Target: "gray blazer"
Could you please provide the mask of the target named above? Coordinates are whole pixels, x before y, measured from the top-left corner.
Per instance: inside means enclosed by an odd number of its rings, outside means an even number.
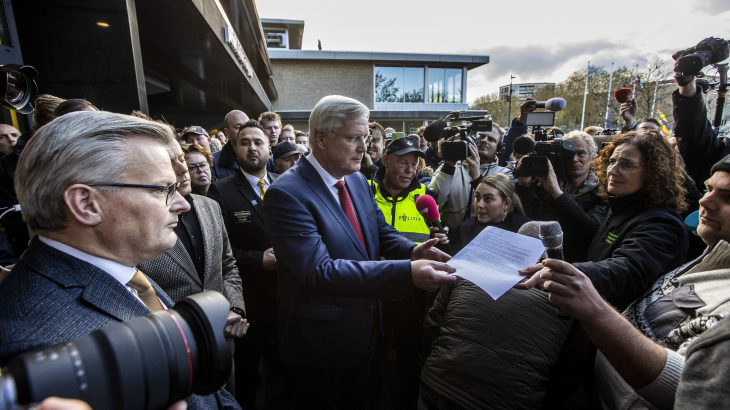
[[[171,298],[175,302],[189,295],[209,290],[220,292],[227,298],[231,306],[245,311],[245,306],[242,294],[241,280],[231,248],[226,230],[218,203],[213,200],[199,195],[191,194],[200,225],[203,239],[205,263],[204,278],[202,282],[189,255],[179,238],[176,245],[151,262],[140,264],[138,268],[157,283]]]

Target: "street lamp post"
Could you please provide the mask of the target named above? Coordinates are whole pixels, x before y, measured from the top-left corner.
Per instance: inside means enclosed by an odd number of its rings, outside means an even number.
[[[510,75],[510,84],[509,88],[508,105],[508,112],[507,127],[511,127],[511,110],[512,90],[512,80],[517,77]]]

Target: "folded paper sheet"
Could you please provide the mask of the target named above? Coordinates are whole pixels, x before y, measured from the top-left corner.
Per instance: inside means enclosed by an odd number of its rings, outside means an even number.
[[[481,288],[496,300],[523,278],[517,271],[538,262],[544,251],[543,243],[538,239],[511,232],[494,227],[487,227],[473,240],[447,263],[458,270],[453,274],[470,281]]]

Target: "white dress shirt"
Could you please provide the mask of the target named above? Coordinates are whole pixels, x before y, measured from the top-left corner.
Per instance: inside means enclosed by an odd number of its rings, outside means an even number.
[[[120,283],[138,300],[144,305],[144,302],[140,299],[136,290],[126,284],[131,281],[135,273],[135,267],[127,266],[114,261],[101,258],[84,252],[57,241],[38,235],[39,240],[45,244],[57,250],[88,263],[107,273]],[[167,309],[164,303],[160,300],[162,307]]]
[[[269,189],[270,183],[268,176],[268,171],[264,174],[263,178],[259,178],[255,176],[251,175],[247,173],[241,169],[241,171],[252,187],[258,196],[261,197],[260,187],[258,185],[260,179],[264,179],[264,186],[267,191]]]
[[[339,195],[339,191],[335,185],[337,182],[342,181],[344,182],[344,177],[340,179],[336,179],[330,174],[321,166],[312,152],[304,158],[311,163],[333,195],[337,203],[340,205]]]

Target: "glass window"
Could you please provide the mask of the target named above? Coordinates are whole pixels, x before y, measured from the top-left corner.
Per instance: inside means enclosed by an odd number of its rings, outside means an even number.
[[[417,129],[423,126],[423,121],[405,121],[405,131],[404,131],[406,135],[415,134],[416,134]]]
[[[443,102],[444,82],[444,76],[445,68],[428,68],[428,102],[434,103],[438,103]]]
[[[279,48],[288,49],[288,42],[287,33],[285,29],[264,29],[266,36],[266,40],[267,48]]]
[[[461,103],[462,77],[462,70],[457,68],[447,68],[445,71],[445,79],[444,102],[453,103]]]
[[[403,102],[403,67],[376,67],[375,80],[375,102]]]
[[[11,41],[10,28],[8,24],[7,16],[5,13],[4,7],[0,6],[0,44],[1,44],[7,47],[12,48],[13,46]]]
[[[424,102],[424,67],[404,67],[404,102]]]

